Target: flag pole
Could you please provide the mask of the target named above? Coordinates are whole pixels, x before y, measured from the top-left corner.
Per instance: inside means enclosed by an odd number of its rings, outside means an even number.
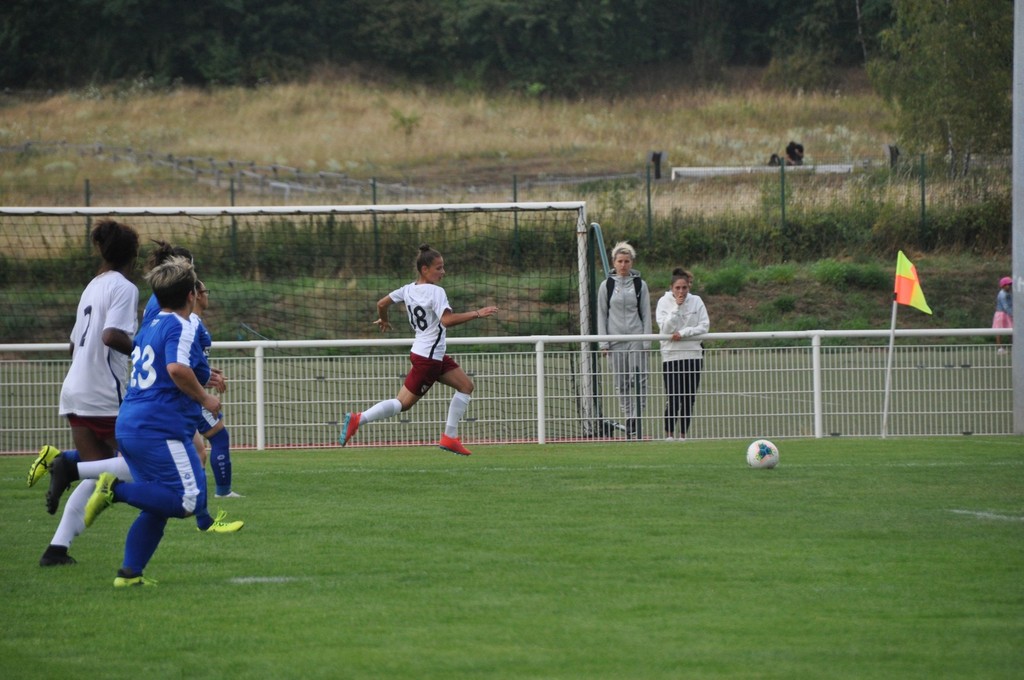
[[[896,293],[894,293],[892,307],[890,337],[889,341],[885,379],[884,397],[881,430],[881,438],[886,438],[887,434],[887,422],[889,410],[892,376],[892,371],[894,350],[897,309]]]

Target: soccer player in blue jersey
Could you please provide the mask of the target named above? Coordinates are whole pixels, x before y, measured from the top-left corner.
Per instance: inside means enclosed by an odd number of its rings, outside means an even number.
[[[189,517],[206,508],[207,497],[205,473],[192,441],[195,422],[202,407],[215,414],[220,411],[220,399],[202,386],[209,380],[209,370],[194,352],[196,325],[190,317],[195,304],[197,280],[191,262],[182,257],[173,257],[149,272],[146,277],[161,307],[160,314],[139,329],[133,347],[130,383],[120,412],[116,432],[119,448],[131,472],[133,482],[121,481],[112,473],[101,474],[94,492],[85,507],[85,524],[90,527],[98,515],[113,503],[123,502],[142,510],[127,534],[123,563],[114,581],[115,587],[153,584],[142,573],[160,543],[168,519]],[[243,522],[222,522],[224,532],[241,530]]]
[[[232,467],[230,453],[230,436],[225,426],[222,414],[214,415],[203,409],[196,421],[196,430],[200,436],[194,437],[194,443],[204,466],[207,458],[203,437],[210,442],[210,458],[216,487],[214,495],[218,498],[238,498],[243,497],[232,490]],[[199,325],[197,338],[207,360],[213,339],[202,321],[201,316],[208,306],[209,302],[208,291],[205,285],[199,282],[196,301],[192,316]],[[173,256],[181,256],[194,263],[193,255],[188,249],[181,246],[173,246],[163,241],[156,241],[158,247],[149,258],[153,267]],[[143,325],[154,318],[161,308],[154,294],[149,300],[143,314]],[[217,369],[212,369],[210,386],[223,393],[226,388],[222,374]]]
[[[215,497],[219,499],[224,498],[238,498],[243,497],[232,490],[232,467],[230,453],[230,437],[225,425],[222,413],[214,414],[204,408],[196,422],[196,430],[202,436],[196,440],[197,449],[203,445],[202,438],[210,442],[210,462],[215,482]],[[197,340],[206,360],[208,360],[212,337],[200,317],[209,305],[209,290],[203,282],[199,281],[197,287],[195,308],[191,318],[197,323]],[[222,393],[227,389],[223,374],[216,369],[211,369],[211,384]],[[204,451],[200,451],[200,458],[205,461]],[[215,380],[219,381],[219,385],[213,385]]]
[[[379,402],[363,412],[350,412],[345,415],[339,440],[342,446],[347,445],[361,425],[392,416],[410,409],[438,381],[457,390],[450,403],[445,428],[438,445],[441,449],[465,456],[472,454],[462,443],[457,433],[458,424],[468,407],[474,387],[473,381],[446,352],[447,328],[494,314],[499,310],[494,306],[486,306],[472,311],[456,313],[452,310],[445,291],[439,284],[445,275],[444,260],[439,252],[425,244],[420,246],[416,262],[417,279],[381,298],[377,304],[378,318],[375,322],[383,333],[390,330],[389,309],[392,304],[400,302],[405,305],[409,321],[416,338],[410,353],[411,368],[396,398]]]

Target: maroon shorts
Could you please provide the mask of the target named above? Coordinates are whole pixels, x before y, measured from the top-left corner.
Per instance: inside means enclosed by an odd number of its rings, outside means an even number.
[[[68,414],[67,418],[71,427],[85,427],[94,433],[99,440],[104,441],[110,440],[115,438],[115,431],[116,417],[85,417],[72,414]]]
[[[450,371],[460,367],[449,355],[444,355],[442,361],[435,360],[411,353],[410,358],[412,367],[405,379],[404,385],[409,391],[418,396],[423,396],[441,376]]]

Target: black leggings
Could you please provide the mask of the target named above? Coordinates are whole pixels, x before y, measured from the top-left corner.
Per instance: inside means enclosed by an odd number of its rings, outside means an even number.
[[[665,413],[665,432],[670,435],[675,434],[674,422],[677,416],[680,420],[680,433],[685,436],[690,426],[695,398],[700,384],[703,362],[702,358],[696,359],[685,359],[663,362],[663,376],[665,389],[667,397]]]

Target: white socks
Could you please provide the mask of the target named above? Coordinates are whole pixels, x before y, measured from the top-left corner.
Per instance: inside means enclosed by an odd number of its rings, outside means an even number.
[[[457,438],[458,424],[464,415],[467,409],[471,399],[471,395],[459,392],[456,392],[450,403],[444,434],[450,437]]]
[[[360,424],[372,422],[394,416],[401,412],[401,402],[396,398],[379,402],[361,414]]]
[[[72,540],[85,530],[84,514],[86,505],[96,486],[96,481],[92,479],[83,479],[67,499],[58,527],[51,541],[52,545],[70,547]]]
[[[117,456],[113,458],[96,461],[83,461],[78,463],[78,471],[80,479],[97,479],[101,473],[106,472],[113,473],[119,480],[132,482],[133,478],[128,467],[126,460],[122,456]]]
[[[456,392],[450,403],[444,432],[448,437],[457,437],[458,424],[466,412],[471,399],[469,394]],[[397,398],[379,402],[362,413],[361,418],[361,424],[369,423],[398,415],[402,409],[401,403]]]

